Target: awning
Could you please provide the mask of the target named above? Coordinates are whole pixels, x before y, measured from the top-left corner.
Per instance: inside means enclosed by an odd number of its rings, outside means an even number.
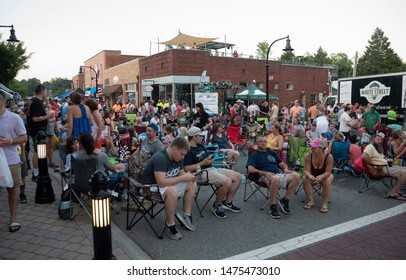
[[[14,97],[13,94],[14,92],[10,89],[4,85],[0,83],[0,90],[5,93],[8,99],[12,99]]]
[[[198,46],[212,41],[217,39],[219,38],[212,38],[198,37],[192,36],[178,32],[180,33],[175,37],[170,40],[163,42],[160,43],[163,44],[169,44],[175,46],[181,45],[183,44],[186,46],[191,47],[195,44]]]
[[[103,93],[104,95],[108,95],[120,93],[122,94],[123,92],[122,85],[120,84],[118,85],[107,86],[103,89]]]
[[[69,90],[61,94],[54,98],[58,99],[61,99],[69,95],[72,91],[73,90]]]

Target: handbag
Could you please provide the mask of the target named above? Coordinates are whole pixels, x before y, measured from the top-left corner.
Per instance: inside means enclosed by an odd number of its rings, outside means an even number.
[[[5,155],[5,154],[2,148],[0,148],[0,187],[3,187],[12,188],[14,184],[10,169],[7,162]]]

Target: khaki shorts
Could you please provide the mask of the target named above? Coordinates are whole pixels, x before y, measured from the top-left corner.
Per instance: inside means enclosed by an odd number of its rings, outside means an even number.
[[[159,191],[162,197],[165,198],[164,193],[165,195],[166,190],[171,187],[177,187],[178,197],[183,197],[184,195],[187,184],[187,182],[182,182],[173,186],[163,187],[162,188],[160,187],[159,186]],[[152,192],[156,192],[158,188],[158,187],[151,187],[150,189]]]
[[[279,177],[280,181],[279,188],[286,189],[287,181],[288,183],[289,176],[292,176],[292,174],[279,173],[274,175],[275,176]],[[265,183],[268,186],[270,186],[271,182],[267,176],[260,176],[259,180],[257,181]]]
[[[17,163],[19,164],[9,165],[9,166],[13,180],[14,183],[13,187],[19,188],[22,184],[21,169],[21,163]]]
[[[228,169],[221,168],[217,168],[211,167],[213,168],[203,169],[208,171],[208,183],[220,186],[223,182],[225,177],[227,177],[231,178],[231,176],[233,176],[236,171],[235,171]],[[202,172],[197,181],[199,182],[206,181],[206,172]]]

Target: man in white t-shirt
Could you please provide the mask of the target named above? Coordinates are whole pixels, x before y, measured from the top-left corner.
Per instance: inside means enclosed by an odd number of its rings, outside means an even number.
[[[344,112],[341,115],[339,119],[339,131],[342,132],[346,139],[347,140],[349,139],[351,127],[351,118],[349,115],[351,109],[348,106],[344,108]]]
[[[279,109],[275,101],[272,102],[271,112],[271,116],[277,120],[278,119]]]
[[[260,110],[258,106],[258,105],[253,102],[248,106],[247,110],[249,115],[251,116],[254,115],[252,116],[257,116],[259,114]]]

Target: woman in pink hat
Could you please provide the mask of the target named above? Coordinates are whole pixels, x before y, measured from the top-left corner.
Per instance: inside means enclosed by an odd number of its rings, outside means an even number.
[[[310,142],[311,152],[305,156],[304,167],[304,171],[303,184],[305,193],[307,197],[307,202],[303,209],[308,210],[315,207],[315,203],[314,199],[312,186],[321,185],[322,189],[322,205],[320,209],[320,213],[327,213],[329,209],[328,208],[328,203],[330,199],[332,188],[333,175],[332,174],[333,163],[334,163],[333,157],[330,153],[326,153],[325,150],[326,147],[324,141],[320,140],[320,138],[316,138]]]

